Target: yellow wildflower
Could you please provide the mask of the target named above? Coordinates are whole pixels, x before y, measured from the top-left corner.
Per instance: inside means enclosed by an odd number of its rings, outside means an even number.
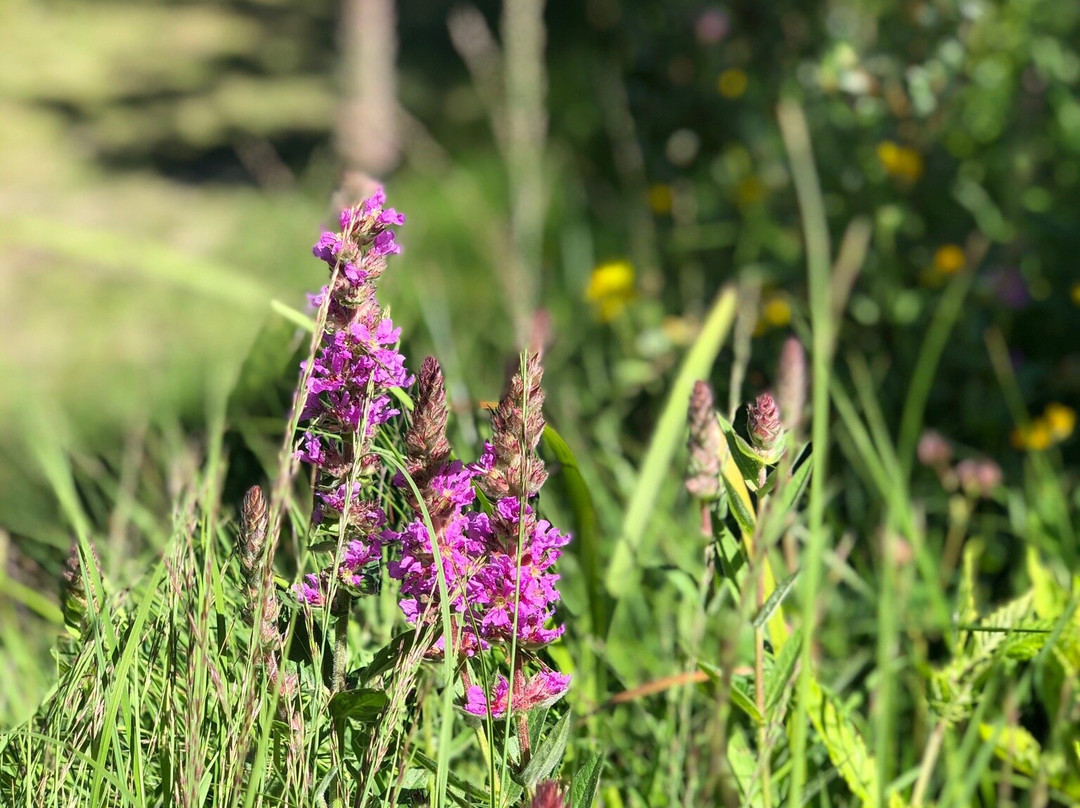
[[[723,71],[719,76],[717,80],[717,91],[724,97],[730,99],[734,99],[738,98],[744,94],[748,85],[748,76],[743,70],[736,68],[730,68]]]
[[[938,272],[944,275],[949,275],[954,274],[962,269],[965,265],[966,261],[964,251],[958,246],[954,244],[947,244],[938,248],[935,253],[933,261],[934,269]]]
[[[1071,292],[1071,300],[1075,305],[1080,306],[1080,282],[1076,282],[1072,287]]]
[[[1047,405],[1044,411],[1043,420],[1047,425],[1052,439],[1055,443],[1063,441],[1070,437],[1074,430],[1077,416],[1075,409],[1056,402]]]
[[[1063,404],[1054,402],[1047,405],[1042,415],[1032,420],[1026,428],[1017,427],[1012,431],[1011,439],[1014,447],[1031,451],[1042,451],[1069,438],[1075,429],[1077,415],[1075,409]]]
[[[619,316],[636,294],[634,268],[628,260],[615,260],[598,265],[592,272],[585,296],[588,301],[593,304],[600,320],[608,323]]]
[[[762,306],[762,318],[769,327],[780,328],[790,325],[792,314],[790,303],[785,296],[777,294],[766,296]]]
[[[877,149],[878,158],[889,175],[906,182],[913,183],[922,176],[924,168],[922,156],[919,152],[909,147],[898,144],[892,141],[886,140],[878,144]]]
[[[772,292],[765,295],[761,303],[760,312],[753,334],[756,337],[760,337],[772,329],[785,327],[791,323],[792,311],[789,299],[784,295],[776,292]]]
[[[1011,434],[1011,442],[1014,447],[1021,450],[1036,451],[1042,451],[1050,447],[1053,441],[1049,425],[1041,417],[1032,421],[1025,427],[1015,427]]]
[[[648,197],[648,203],[653,212],[658,215],[665,215],[671,213],[673,202],[673,194],[670,186],[662,183],[656,183],[649,188]]]
[[[674,345],[682,347],[691,344],[698,332],[698,325],[690,318],[679,316],[667,316],[661,323],[660,329],[666,338]]]
[[[764,200],[767,190],[765,184],[757,175],[752,174],[742,179],[737,185],[736,190],[736,198],[739,205],[743,207],[752,206],[757,204]]]

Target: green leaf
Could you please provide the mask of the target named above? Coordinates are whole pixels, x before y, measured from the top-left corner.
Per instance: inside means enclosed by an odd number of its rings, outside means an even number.
[[[570,795],[570,808],[591,808],[598,792],[600,779],[604,761],[603,755],[598,752],[589,756],[576,771],[572,783]]]
[[[530,743],[530,748],[534,749],[538,747],[550,710],[549,706],[540,708],[532,710],[528,715],[528,727]]]
[[[755,530],[756,519],[725,474],[721,475],[728,501],[729,507],[744,536],[752,536]]]
[[[285,319],[308,333],[314,333],[316,323],[314,319],[277,299],[273,299],[270,303],[271,309]]]
[[[546,740],[533,753],[529,761],[519,775],[514,779],[531,791],[535,789],[536,785],[551,774],[560,762],[570,735],[570,724],[571,712],[567,711],[549,734]]]
[[[761,724],[764,719],[762,715],[758,710],[753,698],[745,687],[741,679],[732,677],[729,692],[729,698],[732,704],[736,706],[755,722]],[[721,684],[723,680],[723,673],[720,668],[707,662],[699,661],[699,669],[704,673],[716,684]]]
[[[603,579],[604,562],[602,556],[599,522],[590,489],[583,476],[575,455],[564,439],[550,425],[546,425],[542,434],[543,446],[559,464],[557,479],[561,482],[571,507],[574,520],[574,541],[568,550],[578,556],[585,578],[593,636],[606,637],[610,616],[610,598],[604,588]]]
[[[389,700],[384,691],[367,688],[337,692],[329,701],[329,711],[336,718],[347,718],[360,723],[371,723],[379,719]]]
[[[876,760],[868,750],[858,729],[851,720],[847,718],[834,696],[823,689],[816,679],[810,678],[809,683],[809,698],[805,711],[824,746],[831,761],[853,794],[859,798],[865,806],[878,806],[879,784],[879,774]],[[906,804],[897,793],[893,792],[888,797],[888,808],[900,808]]]
[[[473,805],[488,805],[489,794],[473,786],[457,775],[451,772],[447,772],[447,781],[450,786],[459,790],[472,801]],[[437,774],[439,769],[438,762],[426,755],[414,749],[412,755],[413,761],[419,764],[433,774]],[[470,804],[451,792],[447,792],[451,797],[461,804],[468,806]]]
[[[734,727],[729,738],[727,753],[729,764],[742,801],[742,805],[752,808],[759,808],[763,803],[762,794],[759,787],[760,779],[756,757],[749,748],[742,732]]]
[[[957,605],[956,612],[960,625],[972,624],[977,618],[977,606],[975,600],[975,588],[976,566],[983,547],[981,541],[973,540],[968,542],[964,549],[961,568],[961,574],[957,594]],[[969,636],[968,632],[958,629],[953,645],[953,654],[958,657],[962,656]]]
[[[793,587],[799,575],[799,571],[797,570],[780,582],[752,620],[752,624],[755,629],[761,628],[765,625],[780,606]]]
[[[418,790],[423,789],[428,786],[430,778],[430,772],[423,768],[417,767],[410,767],[401,775],[400,786],[401,790]]]
[[[759,472],[763,464],[757,452],[740,436],[735,431],[733,425],[726,420],[721,414],[717,417],[734,461],[745,481],[750,485],[756,487],[758,483]]]
[[[732,678],[729,696],[733,704],[734,704],[756,723],[763,723],[764,717],[759,711],[752,695],[749,689],[749,683],[745,682],[742,679]]]
[[[979,725],[979,734],[983,741],[993,745],[995,755],[1000,759],[1008,762],[1014,768],[1030,777],[1035,777],[1042,767],[1042,749],[1037,740],[1025,728],[1018,726],[995,726],[981,721]]]
[[[771,721],[777,721],[779,717],[771,715],[779,703],[792,676],[799,657],[802,636],[801,630],[797,630],[789,638],[775,657],[771,669],[767,672],[765,680],[765,693],[766,713]]]
[[[1055,578],[1052,570],[1047,567],[1041,560],[1038,550],[1030,546],[1027,548],[1026,565],[1028,576],[1032,583],[1035,611],[1038,617],[1045,620],[1055,620],[1065,609],[1068,602],[1068,595]]]
[[[805,456],[794,470],[791,477],[782,488],[779,501],[776,505],[778,515],[789,513],[793,509],[805,490],[809,480],[813,465],[810,459],[812,448],[808,445],[805,452]],[[775,477],[777,472],[775,470],[769,479],[771,480]]]
[[[412,629],[397,635],[385,646],[378,651],[370,663],[358,672],[359,681],[366,682],[379,675],[391,669],[402,656],[415,639],[416,631]]]

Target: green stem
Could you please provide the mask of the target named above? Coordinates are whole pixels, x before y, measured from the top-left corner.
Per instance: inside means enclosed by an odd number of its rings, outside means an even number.
[[[347,640],[348,624],[351,598],[344,596],[346,604],[344,613],[338,617],[335,623],[334,634],[333,687],[335,693],[344,690],[346,676]]]

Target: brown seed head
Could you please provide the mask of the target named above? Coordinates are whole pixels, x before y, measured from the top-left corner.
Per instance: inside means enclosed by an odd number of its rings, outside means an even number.
[[[258,628],[262,645],[268,648],[277,638],[276,622],[280,608],[273,585],[273,570],[271,561],[266,558],[267,550],[268,505],[260,486],[252,486],[246,493],[241,506],[238,551],[243,581],[243,594],[242,616],[247,624],[252,626],[261,600],[262,604],[261,624]]]
[[[252,575],[255,571],[265,547],[268,515],[266,501],[260,486],[252,486],[246,493],[242,503],[239,539],[239,550],[241,563],[246,577]]]

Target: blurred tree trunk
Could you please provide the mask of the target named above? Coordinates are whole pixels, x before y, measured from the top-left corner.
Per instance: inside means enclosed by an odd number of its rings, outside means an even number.
[[[400,155],[397,132],[396,71],[397,38],[395,5],[394,0],[344,0],[339,34],[343,68],[342,85],[342,100],[337,118],[335,138],[337,149],[342,158],[346,172],[360,172],[378,178],[383,177],[397,165]]]

